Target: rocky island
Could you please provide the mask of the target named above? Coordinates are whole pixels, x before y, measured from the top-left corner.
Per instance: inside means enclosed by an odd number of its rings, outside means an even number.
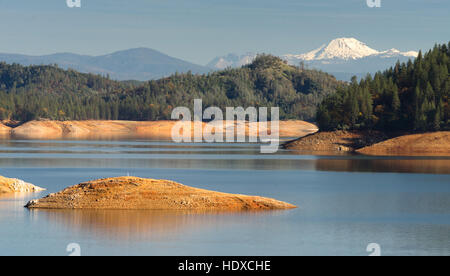
[[[95,209],[128,210],[196,210],[207,211],[211,210],[220,211],[250,211],[292,209],[297,207],[284,202],[262,197],[229,194],[211,191],[189,187],[172,181],[162,180],[147,179],[135,177],[118,177],[96,180],[83,183],[70,187],[60,192],[48,195],[47,197],[37,200],[30,201],[25,207],[31,209]]]
[[[0,194],[11,193],[31,193],[38,192],[46,190],[44,189],[18,179],[7,178],[2,176],[0,176]]]

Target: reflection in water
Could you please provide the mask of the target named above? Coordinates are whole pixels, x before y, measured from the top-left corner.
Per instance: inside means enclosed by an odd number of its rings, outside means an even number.
[[[235,159],[219,158],[224,156],[213,155],[208,158],[204,155],[193,155],[192,160],[185,156],[159,157],[149,155],[147,158],[121,158],[117,157],[111,158],[67,158],[0,158],[0,167],[23,167],[60,168],[65,168],[69,167],[76,168],[120,168],[124,169],[143,168],[176,169],[215,169],[252,170],[297,170],[320,171],[353,172],[421,173],[432,174],[450,174],[450,159],[418,158],[368,157],[359,158],[354,156],[332,157],[301,156],[291,159],[282,159],[284,156],[274,156],[270,159],[244,158],[237,155]]]
[[[159,168],[182,169],[217,169],[258,170],[306,170],[329,171],[362,172],[388,172],[442,174],[450,174],[450,157],[383,157],[367,156],[344,153],[339,155],[323,152],[319,155],[304,152],[300,153],[293,151],[281,150],[276,154],[262,155],[258,144],[243,143],[239,144],[216,143],[210,144],[186,143],[178,144],[167,141],[141,140],[117,141],[119,140],[107,141],[60,140],[55,141],[15,140],[0,140],[0,167],[10,167],[89,168],[93,167],[104,168]]]
[[[38,210],[30,212],[23,207],[28,200],[39,198],[43,195],[34,195],[21,199],[0,199],[0,255],[65,255],[67,243],[75,242],[83,246],[83,255],[285,255],[367,255],[365,249],[368,243],[375,242],[382,244],[384,254],[449,255],[450,249],[449,230],[450,175],[321,172],[293,170],[289,171],[263,171],[225,170],[218,168],[214,170],[146,169],[131,169],[133,175],[163,179],[172,179],[187,185],[213,190],[246,194],[255,194],[284,200],[299,205],[298,209],[273,213],[240,213],[228,214],[160,212],[154,211]],[[124,169],[98,168],[1,168],[0,173],[19,176],[35,184],[48,188],[47,193],[54,193],[70,185],[92,179],[123,175]]]
[[[15,201],[24,200],[33,196],[38,197],[43,194],[41,193],[0,193],[0,200],[5,201]]]
[[[253,194],[279,199],[298,205],[298,209],[288,211],[256,213],[208,213],[145,211],[81,210],[39,210],[29,211],[23,207],[28,200],[39,198],[45,194],[18,194],[0,196],[0,255],[65,255],[68,242],[80,242],[86,255],[237,255],[330,255],[368,255],[365,250],[368,243],[375,242],[382,244],[383,254],[449,255],[450,249],[449,231],[450,173],[450,157],[377,157],[345,154],[337,156],[327,155],[299,155],[289,151],[281,151],[272,155],[260,155],[258,145],[244,144],[175,144],[165,141],[132,140],[128,141],[52,141],[0,140],[0,174],[17,177],[47,189],[46,194],[57,192],[71,185],[94,179],[131,174],[142,177],[173,180],[190,186],[232,193]],[[400,172],[391,174],[385,172]]]
[[[45,219],[51,224],[59,224],[69,231],[85,233],[98,238],[104,238],[116,240],[144,240],[148,241],[163,240],[175,237],[182,237],[186,232],[204,230],[213,227],[219,227],[229,225],[229,222],[239,220],[244,221],[251,217],[266,215],[275,215],[282,211],[252,212],[231,213],[223,212],[201,211],[161,211],[139,210],[30,210],[30,216],[33,220],[40,219]]]
[[[331,171],[354,172],[387,172],[410,173],[446,174],[450,174],[450,160],[420,159],[385,159],[380,158],[376,159],[341,159],[337,160],[329,159],[317,159],[315,163],[317,171]]]

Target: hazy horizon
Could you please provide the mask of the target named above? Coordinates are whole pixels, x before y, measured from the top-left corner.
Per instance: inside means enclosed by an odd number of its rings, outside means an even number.
[[[159,1],[153,0],[136,0],[131,3],[115,0],[81,0],[82,8],[68,8],[65,0],[50,0],[43,2],[31,2],[22,0],[12,1],[0,0],[0,29],[5,39],[0,46],[0,53],[35,55],[45,55],[57,53],[72,53],[97,56],[128,49],[144,47],[153,49],[174,57],[202,65],[206,64],[214,58],[230,53],[263,52],[277,55],[308,52],[338,37],[353,37],[378,50],[396,48],[402,51],[419,50],[428,50],[436,43],[447,43],[450,36],[448,11],[450,7],[450,2],[442,0],[413,0],[406,4],[400,0],[382,1],[382,8],[369,8],[365,0],[323,1],[287,0],[282,1],[268,0],[194,0],[190,1],[176,0]]]

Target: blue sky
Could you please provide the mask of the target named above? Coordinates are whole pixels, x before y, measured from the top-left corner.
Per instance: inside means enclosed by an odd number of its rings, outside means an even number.
[[[232,52],[243,53],[248,51],[278,54],[301,53],[311,50],[337,37],[354,37],[379,50],[397,48],[404,51],[409,50],[428,49],[436,43],[448,42],[450,37],[450,0],[381,0],[382,8],[369,8],[364,0],[126,0],[82,0],[82,9],[71,9],[66,6],[66,0],[0,0],[0,53],[45,54],[59,52],[73,52],[83,54],[97,55],[135,47],[149,47],[177,57],[204,65],[214,57]]]

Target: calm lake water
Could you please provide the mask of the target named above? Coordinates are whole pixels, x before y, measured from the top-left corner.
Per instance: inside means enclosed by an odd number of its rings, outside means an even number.
[[[260,155],[258,145],[246,144],[174,144],[169,142],[136,140],[124,141],[50,141],[0,140],[0,175],[22,179],[49,190],[40,194],[0,197],[0,255],[68,255],[66,248],[69,243],[79,243],[82,255],[325,255],[370,255],[366,250],[369,243],[379,243],[383,255],[450,255],[450,159],[445,157],[431,158],[403,157],[365,157],[357,155],[327,156],[299,155],[284,150],[274,155]],[[225,192],[267,196],[300,206],[296,210],[258,213],[209,213],[130,211],[30,211],[22,207],[28,200],[38,198],[84,181],[127,174],[141,177],[173,180],[191,186]]]

